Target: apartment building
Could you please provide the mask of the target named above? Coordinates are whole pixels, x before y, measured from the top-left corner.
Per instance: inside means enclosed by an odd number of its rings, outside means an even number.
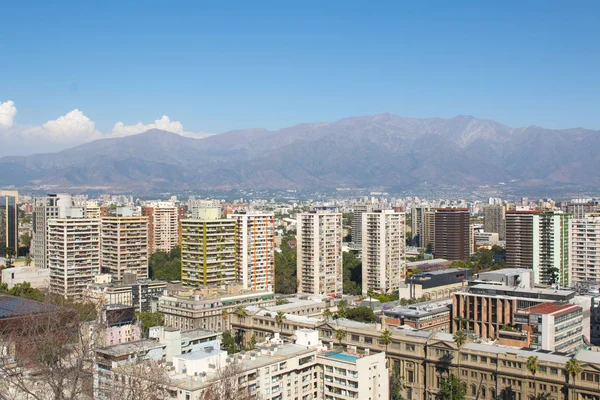
[[[376,205],[368,203],[358,203],[354,204],[352,210],[353,210],[352,229],[351,236],[352,234],[352,241],[359,249],[362,245],[362,234],[363,230],[362,225],[362,214],[374,211]]]
[[[144,216],[132,216],[130,213],[126,215],[106,216],[101,218],[101,264],[102,272],[112,274],[114,280],[121,281],[125,272],[134,273],[139,279],[148,278],[148,217]]]
[[[67,209],[75,206],[71,196],[67,194],[48,194],[47,196],[34,199],[33,216],[33,235],[30,253],[35,261],[36,267],[43,268],[48,268],[47,251],[47,223],[49,219],[55,218],[64,217]]]
[[[388,210],[383,211],[367,212],[362,214],[362,227],[363,231],[362,238],[362,293],[366,295],[369,289],[382,293],[398,290],[406,275],[405,232],[405,214]]]
[[[419,247],[425,247],[426,227],[427,227],[425,215],[426,213],[431,211],[431,207],[424,205],[420,205],[422,206],[411,207],[411,230],[413,239],[416,239],[416,245]]]
[[[239,280],[236,253],[236,221],[232,219],[222,219],[215,216],[215,218],[199,220],[187,219],[181,221],[182,246],[181,251],[181,280],[184,285],[195,287],[233,283]]]
[[[468,208],[439,208],[435,210],[434,223],[435,228],[434,239],[434,253],[436,257],[451,260],[466,260],[470,255],[470,214]]]
[[[569,274],[569,281],[572,286],[589,282],[600,282],[600,213],[594,213],[578,218],[571,219],[571,229],[569,263],[570,261]]]
[[[330,351],[317,354],[317,362],[322,370],[324,400],[350,400],[359,399],[386,400],[390,398],[389,391],[389,372],[386,366],[386,360],[385,353],[378,353],[364,356],[352,351]]]
[[[298,293],[321,294],[339,297],[343,294],[342,247],[343,234],[342,225],[342,214],[325,211],[314,211],[298,214],[297,221],[297,267]]]
[[[275,279],[274,275],[275,265],[275,245],[274,241],[275,233],[275,222],[273,213],[243,212],[236,212],[227,216],[230,219],[236,221],[236,246],[237,278],[242,284],[244,289],[261,290],[274,290]]]
[[[4,257],[7,253],[13,256],[16,256],[18,252],[19,242],[19,235],[18,230],[19,226],[18,221],[18,191],[0,190],[0,256]]]
[[[564,287],[569,286],[569,242],[571,238],[570,214],[566,214],[558,212],[544,212],[537,210],[524,210],[522,211],[507,211],[506,216],[506,262],[508,268],[532,268],[534,272],[534,283],[544,285],[557,284]]]
[[[275,305],[275,297],[273,292],[251,292],[234,295],[220,295],[203,297],[199,295],[181,296],[161,296],[158,300],[158,310],[162,313],[165,326],[182,329],[194,329],[198,328],[212,330],[224,331],[230,329],[230,318],[238,306],[248,306],[252,305],[261,306],[271,306]]]
[[[574,202],[567,204],[566,208],[566,212],[572,215],[576,219],[580,219],[585,217],[589,213],[596,213],[600,210],[597,203],[589,201],[590,202]]]
[[[178,206],[173,202],[168,202],[161,201],[157,202],[150,202],[142,207],[142,216],[148,217],[148,245],[149,255],[157,251],[163,251],[167,252],[180,245],[180,222],[185,216],[183,206]]]
[[[68,298],[80,299],[87,285],[94,282],[94,276],[100,273],[100,228],[101,224],[99,219],[75,218],[58,218],[47,220],[47,259],[50,270],[50,292],[58,294]]]
[[[498,240],[504,240],[505,236],[506,223],[505,212],[505,207],[502,205],[488,205],[483,208],[484,214],[484,232],[489,233],[498,233]]]

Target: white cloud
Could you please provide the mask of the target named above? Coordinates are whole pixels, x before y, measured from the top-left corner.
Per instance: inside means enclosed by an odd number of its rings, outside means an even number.
[[[40,126],[30,126],[20,125],[14,122],[17,110],[13,101],[8,100],[0,104],[0,157],[4,155],[1,150],[11,148],[17,143],[25,149],[25,153],[48,152],[71,147],[97,139],[127,136],[144,132],[150,129],[158,129],[173,132],[180,135],[193,138],[202,138],[212,135],[208,133],[186,131],[180,121],[171,121],[169,117],[165,115],[151,123],[147,124],[140,122],[133,125],[126,125],[122,122],[117,122],[113,127],[110,133],[103,134],[96,129],[95,122],[77,108],[54,120],[50,120]]]
[[[11,127],[13,124],[14,118],[17,112],[16,108],[13,101],[9,100],[4,103],[0,102],[0,127]]]
[[[171,121],[167,115],[163,115],[162,117],[149,124],[143,124],[142,122],[132,125],[126,125],[122,122],[117,122],[113,127],[111,133],[111,137],[124,136],[141,133],[151,129],[158,129],[175,133],[187,137],[198,138],[210,136],[212,134],[204,133],[198,133],[185,131],[183,125],[178,121]]]
[[[40,127],[34,127],[23,130],[22,133],[25,138],[40,138],[52,142],[70,144],[77,144],[97,139],[102,137],[101,133],[95,129],[95,122],[86,117],[79,109],[75,109],[55,120],[49,120]]]

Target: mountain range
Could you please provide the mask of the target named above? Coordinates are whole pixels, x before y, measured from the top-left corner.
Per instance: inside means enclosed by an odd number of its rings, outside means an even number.
[[[403,118],[392,114],[347,118],[329,123],[307,123],[274,131],[263,129],[236,130],[200,139],[187,138],[167,131],[153,130],[131,136],[98,140],[58,152],[21,157],[9,156],[0,159],[0,185],[31,186],[44,184],[65,187],[82,187],[101,186],[119,189],[217,189],[243,188],[278,189],[356,188],[377,187],[403,188],[423,184],[464,187],[512,182],[522,187],[552,187],[566,185],[581,187],[597,187],[600,183],[600,132],[581,128],[554,130],[539,127],[511,128],[496,122],[467,116],[459,116],[449,119],[434,118],[426,119]]]

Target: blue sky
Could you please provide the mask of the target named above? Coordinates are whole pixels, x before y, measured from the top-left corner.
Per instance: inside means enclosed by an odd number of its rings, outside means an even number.
[[[600,42],[600,2],[507,1],[489,2],[474,1],[286,2],[248,1],[182,2],[164,1],[43,2],[29,1],[5,2],[0,13],[0,103],[13,101],[12,121],[0,128],[22,136],[33,144],[41,136],[62,148],[83,139],[76,131],[81,125],[89,136],[136,131],[130,126],[147,127],[164,115],[180,124],[182,133],[219,132],[240,128],[259,127],[275,129],[303,122],[330,121],[349,116],[389,112],[408,117],[451,117],[461,113],[491,119],[515,127],[535,124],[550,128],[582,127],[600,129]],[[65,120],[70,123],[64,138],[59,137]],[[113,129],[116,122],[122,122],[123,130]],[[75,109],[80,113],[59,120]]]

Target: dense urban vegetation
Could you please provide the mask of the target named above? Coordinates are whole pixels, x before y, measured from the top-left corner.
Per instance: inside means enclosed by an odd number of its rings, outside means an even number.
[[[295,235],[287,235],[282,237],[282,242],[280,247],[281,251],[275,253],[275,289],[277,293],[286,294],[292,294],[297,292],[297,271],[296,258],[297,260],[296,248],[291,248],[288,242],[295,241]]]
[[[142,322],[143,337],[148,337],[149,328],[155,326],[163,326],[163,317],[161,313],[157,311],[153,312],[137,312],[136,310],[135,316],[136,320]]]
[[[158,251],[151,255],[149,261],[149,270],[150,278],[157,280],[173,281],[181,279],[181,253],[179,247],[175,247],[170,252]]]

